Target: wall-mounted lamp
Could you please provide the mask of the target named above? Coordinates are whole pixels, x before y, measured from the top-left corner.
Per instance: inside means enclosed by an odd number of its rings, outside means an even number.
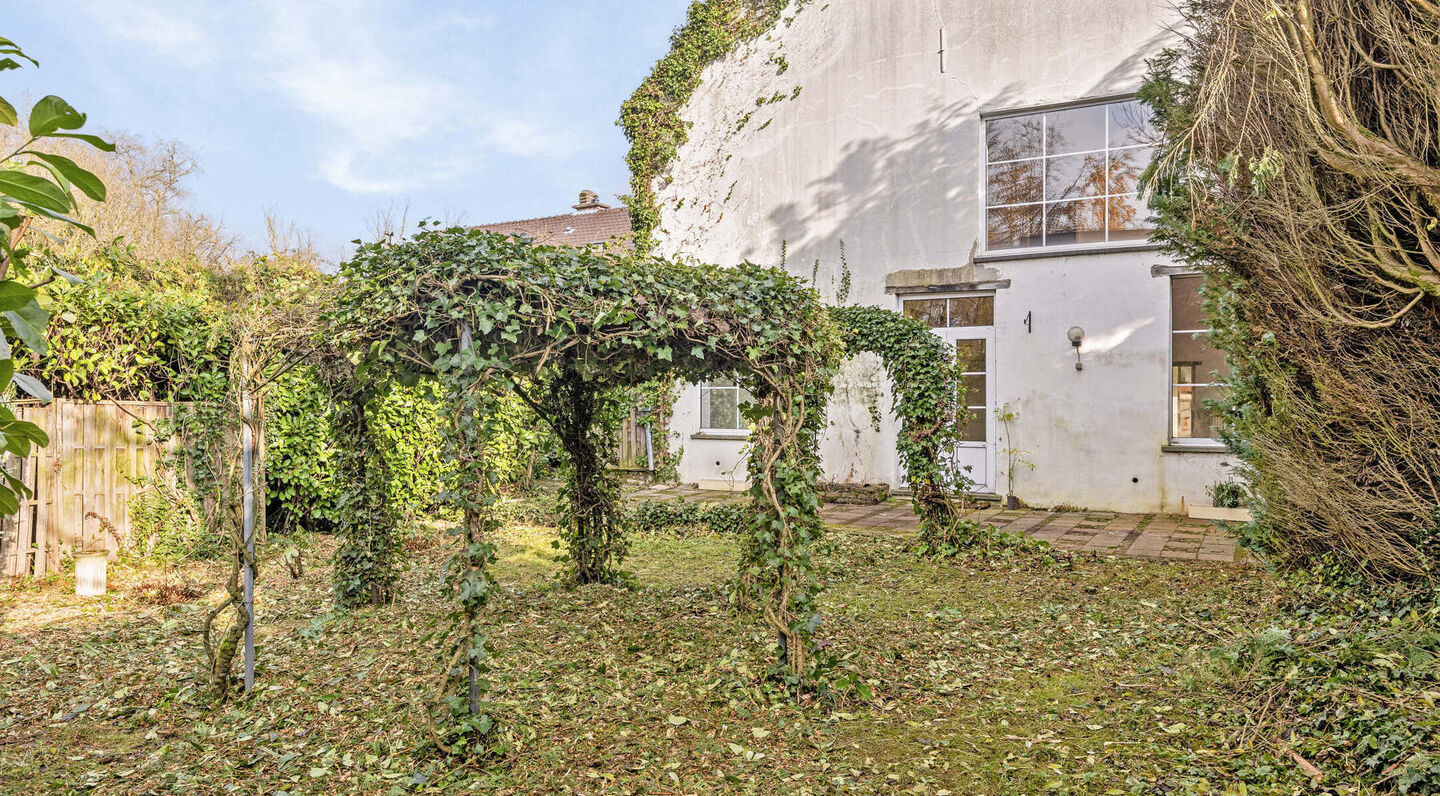
[[[1083,370],[1083,364],[1081,360],[1080,351],[1084,336],[1084,329],[1078,326],[1071,326],[1067,332],[1067,336],[1071,344],[1075,349],[1076,357],[1075,370]]]

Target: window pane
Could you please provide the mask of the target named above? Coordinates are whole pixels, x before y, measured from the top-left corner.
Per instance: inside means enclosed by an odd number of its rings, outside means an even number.
[[[738,407],[738,390],[734,388],[717,387],[705,390],[702,402],[702,415],[701,422],[702,428],[717,429],[742,429]]]
[[[1052,155],[1102,149],[1106,148],[1106,105],[1093,105],[1050,112],[1046,114],[1046,154]]]
[[[1172,344],[1172,366],[1178,370],[1189,368],[1191,383],[1209,383],[1228,378],[1228,369],[1224,355],[1211,345],[1206,332],[1182,332],[1173,333]]]
[[[1196,275],[1171,277],[1170,283],[1171,293],[1171,331],[1209,329],[1209,323],[1201,302],[1200,289],[1203,283],[1203,277]]]
[[[1206,402],[1223,398],[1225,393],[1224,388],[1212,386],[1203,387],[1173,386],[1172,391],[1172,416],[1171,437],[1178,439],[1213,439],[1218,437],[1221,424],[1221,416],[1206,406]]]
[[[1110,147],[1120,147],[1134,145],[1152,145],[1158,143],[1158,135],[1152,124],[1150,108],[1137,100],[1126,101],[1109,105],[1110,127]]]
[[[1032,157],[1038,157],[1043,154],[1041,150],[1042,128],[1042,117],[1038,114],[988,120],[986,127],[988,161],[994,162]]]
[[[993,208],[987,211],[987,245],[989,249],[999,249],[1037,247],[1042,245],[1041,215],[1042,211],[1038,205],[1004,208]]]
[[[984,442],[987,438],[987,425],[983,409],[969,409],[961,426],[961,441],[972,442]]]
[[[1042,160],[1037,159],[987,166],[987,204],[993,205],[1013,204],[1042,201]]]
[[[1045,200],[1050,201],[1095,196],[1103,196],[1106,192],[1106,162],[1104,153],[1091,153],[1082,155],[1072,155],[1046,159]]]
[[[972,405],[984,405],[987,401],[986,383],[987,377],[984,373],[962,376],[962,383],[965,389],[965,401]]]
[[[982,373],[986,371],[985,340],[957,340],[956,345],[956,361],[962,371],[967,372],[977,372]]]
[[[985,326],[994,325],[994,296],[979,296],[977,297],[955,298],[949,299],[949,327]]]
[[[1108,211],[1109,241],[1147,240],[1153,228],[1153,217],[1150,210],[1135,195],[1110,197]]]
[[[1046,245],[1063,245],[1080,243],[1101,242],[1105,240],[1105,199],[1095,199],[1046,204]]]
[[[908,317],[919,321],[931,328],[938,328],[946,326],[946,299],[925,299],[923,300],[908,300],[903,303],[903,314]]]
[[[1153,149],[1146,147],[1114,151],[1110,152],[1109,194],[1123,194],[1134,193],[1139,190],[1139,178],[1148,165],[1153,154]]]

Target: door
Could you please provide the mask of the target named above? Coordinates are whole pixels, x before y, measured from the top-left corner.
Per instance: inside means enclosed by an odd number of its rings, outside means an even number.
[[[960,439],[954,452],[954,460],[973,483],[972,492],[993,493],[995,488],[994,454],[996,433],[994,411],[995,402],[994,302],[994,294],[961,294],[942,298],[907,299],[903,303],[904,314],[925,323],[952,348],[963,373],[965,415],[959,419]]]
[[[993,470],[994,416],[993,408],[994,336],[993,327],[968,327],[946,330],[941,334],[953,344],[956,360],[962,369],[965,415],[959,419],[960,437],[955,454],[956,464],[963,469],[974,483],[972,491],[990,493],[994,491],[995,483]]]

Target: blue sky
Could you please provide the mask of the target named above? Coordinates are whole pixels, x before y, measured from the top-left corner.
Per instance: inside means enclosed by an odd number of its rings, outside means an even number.
[[[581,188],[595,189],[608,201],[627,191],[626,142],[615,122],[621,104],[668,48],[669,33],[683,21],[687,0],[626,0],[620,3],[546,0],[405,2],[373,0],[48,0],[7,15],[0,35],[16,40],[42,67],[3,74],[4,94],[16,99],[56,93],[90,116],[88,127],[181,141],[195,153],[203,171],[189,181],[192,208],[219,218],[253,245],[261,244],[266,209],[312,233],[327,256],[342,258],[350,239],[363,236],[377,209],[408,206],[410,219],[428,217],[476,223],[566,212]]]

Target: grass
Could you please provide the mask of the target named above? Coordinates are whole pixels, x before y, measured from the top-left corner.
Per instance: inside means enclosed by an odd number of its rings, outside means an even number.
[[[718,536],[636,538],[628,564],[640,587],[559,589],[550,529],[513,526],[504,532],[497,575],[506,591],[491,607],[496,709],[516,743],[500,763],[458,764],[429,754],[417,705],[435,673],[438,646],[431,636],[445,610],[437,577],[449,543],[427,530],[412,539],[400,603],[343,615],[332,614],[324,541],[300,581],[274,566],[261,574],[258,691],[241,701],[212,709],[200,690],[197,628],[210,595],[171,606],[144,605],[138,596],[153,570],[119,566],[110,596],[89,601],[74,597],[67,577],[0,589],[0,786],[6,793],[579,793],[588,794],[817,793],[1013,794],[1210,792],[1234,757],[1227,704],[1206,687],[1211,647],[1264,621],[1273,608],[1275,583],[1252,567],[1088,558],[1048,567],[1023,554],[997,562],[933,563],[914,559],[898,539],[835,530],[821,634],[848,666],[863,673],[874,689],[872,700],[783,699],[760,677],[775,650],[759,621],[730,610],[722,583],[733,572],[737,540]],[[195,564],[183,573],[192,580],[218,584],[219,570]]]

